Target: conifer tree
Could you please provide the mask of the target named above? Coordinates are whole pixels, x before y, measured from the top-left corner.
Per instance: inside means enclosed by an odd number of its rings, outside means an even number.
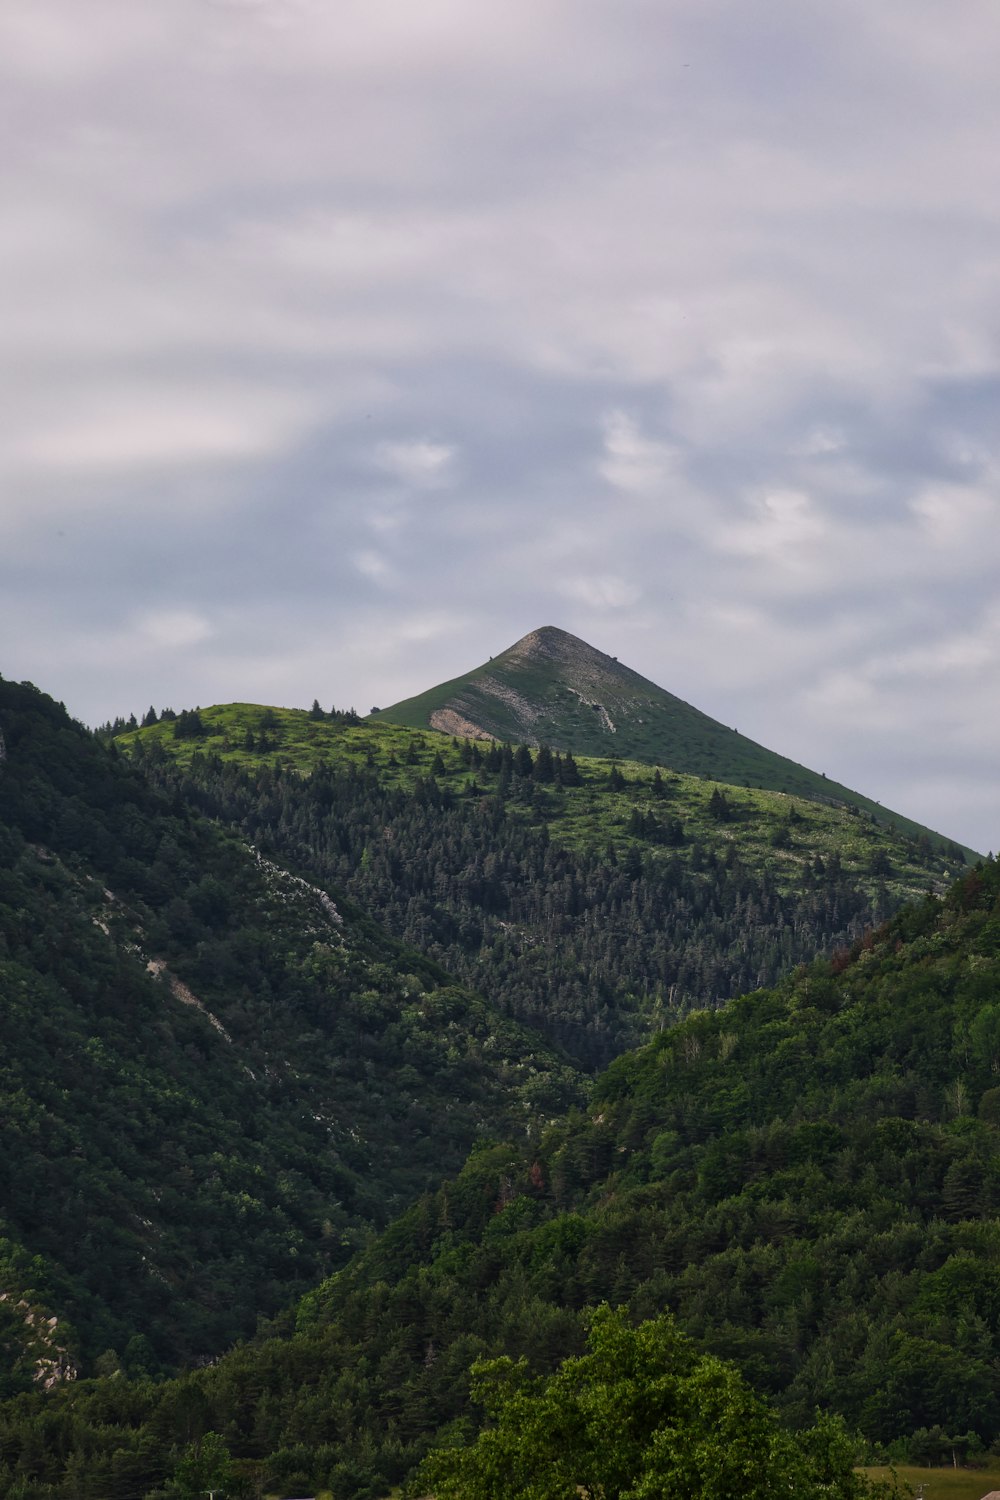
[[[551,783],[555,778],[553,755],[551,750],[546,744],[539,747],[535,762],[533,775],[536,781],[542,783]]]

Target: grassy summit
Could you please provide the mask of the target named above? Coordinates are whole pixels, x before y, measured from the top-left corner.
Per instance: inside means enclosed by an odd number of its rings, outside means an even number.
[[[378,712],[371,718],[412,727],[571,750],[575,755],[610,756],[654,765],[736,786],[761,788],[817,801],[862,808],[882,824],[892,823],[912,835],[925,831],[919,825],[880,806],[877,802],[763,747],[698,710],[602,652],[562,630],[549,626],[533,631],[495,658],[466,674]]]

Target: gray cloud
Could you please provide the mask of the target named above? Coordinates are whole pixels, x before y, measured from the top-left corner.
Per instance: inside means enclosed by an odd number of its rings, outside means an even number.
[[[334,8],[309,0],[40,1],[0,12],[0,84],[8,117],[0,306],[7,359],[1,391],[9,435],[0,464],[0,671],[34,678],[90,723],[131,708],[243,698],[372,706],[461,671],[540,623],[564,624],[741,730],[981,848],[1000,845],[998,569],[1000,330],[998,26],[992,0],[971,0],[947,14],[929,0],[842,3],[529,0],[471,11],[461,0],[348,0]]]

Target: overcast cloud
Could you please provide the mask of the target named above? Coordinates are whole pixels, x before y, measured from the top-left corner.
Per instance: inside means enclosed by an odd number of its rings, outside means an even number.
[[[995,0],[620,0],[362,0],[0,0],[0,85],[5,163],[0,249],[5,444],[0,462],[0,672],[37,682],[90,724],[144,707],[239,700],[371,708],[462,672],[540,624],[561,624],[741,731],[982,850],[1000,847],[1000,21]]]

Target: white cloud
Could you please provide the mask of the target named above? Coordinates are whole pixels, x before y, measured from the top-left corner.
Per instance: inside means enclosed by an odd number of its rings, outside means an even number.
[[[604,418],[604,458],[600,465],[600,473],[614,488],[639,495],[661,494],[677,466],[673,449],[668,444],[643,436],[637,421],[622,410],[614,410]]]
[[[771,562],[788,565],[808,566],[811,554],[827,535],[828,525],[809,495],[797,490],[776,489],[753,496],[748,505],[749,519],[739,521],[725,529],[719,540],[721,547],[755,557],[765,557]]]
[[[395,575],[387,560],[382,554],[370,549],[366,549],[355,554],[352,560],[357,571],[363,576],[376,583],[388,583]]]
[[[910,680],[917,679],[926,687],[928,700],[939,704],[942,687],[946,692],[958,686],[965,698],[967,683],[991,701],[978,704],[975,717],[990,719],[992,704],[1000,693],[1000,606],[993,606],[964,629],[934,638],[908,649],[874,656],[866,668],[872,680],[890,687],[907,687]]]
[[[612,575],[574,576],[559,580],[557,588],[566,598],[577,601],[591,608],[599,610],[616,610],[629,607],[637,603],[642,597],[642,589],[624,578]]]
[[[911,500],[910,506],[932,555],[942,549],[949,551],[972,548],[978,551],[1000,539],[1000,488],[988,493],[970,486],[939,483],[924,490]]]
[[[796,455],[804,457],[822,456],[840,452],[846,447],[846,438],[842,430],[819,426],[813,428],[804,438],[793,444],[789,451]]]
[[[189,609],[153,611],[138,617],[134,623],[135,629],[155,646],[172,649],[193,647],[206,641],[214,632],[208,619],[197,611]]]
[[[428,440],[390,441],[380,444],[375,453],[375,464],[408,488],[432,490],[448,486],[453,482],[456,451],[453,446]]]
[[[437,610],[404,616],[398,623],[398,635],[403,641],[420,643],[436,641],[463,630],[468,626],[468,618],[453,611]]]
[[[109,471],[239,461],[268,455],[300,434],[308,421],[308,404],[279,393],[256,391],[233,392],[222,385],[205,389],[106,392],[100,400],[84,395],[76,400],[71,414],[36,423],[35,429],[11,445],[14,463],[23,470],[84,474],[94,470]]]

